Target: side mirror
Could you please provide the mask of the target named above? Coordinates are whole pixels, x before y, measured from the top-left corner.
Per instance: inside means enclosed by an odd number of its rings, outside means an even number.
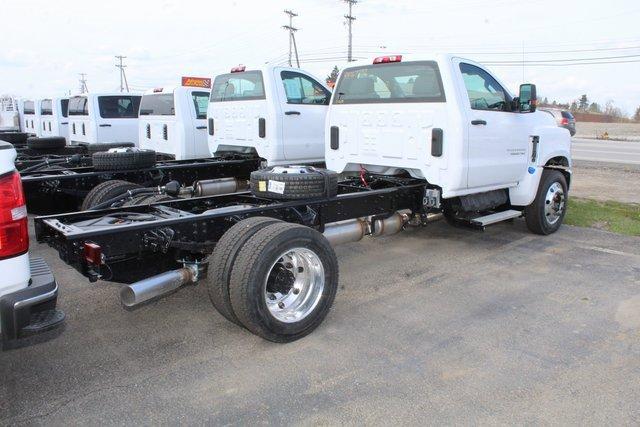
[[[537,95],[536,86],[533,84],[521,84],[520,87],[518,101],[518,110],[523,113],[535,112],[537,107]]]

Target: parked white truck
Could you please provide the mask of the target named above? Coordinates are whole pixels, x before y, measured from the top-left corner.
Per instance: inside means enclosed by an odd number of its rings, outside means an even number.
[[[139,147],[145,149],[152,149],[158,153],[170,155],[177,160],[211,157],[207,143],[207,124],[206,117],[210,91],[205,88],[177,86],[152,89],[143,94],[140,105],[138,132]]]
[[[322,163],[324,159],[324,123],[331,93],[330,89],[317,78],[301,69],[271,66],[249,71],[243,66],[233,67],[230,73],[216,76],[214,81],[207,113],[210,150],[212,154],[231,152],[255,152],[270,165],[279,165],[295,163]]]
[[[332,245],[396,233],[409,226],[423,226],[443,216],[452,222],[480,228],[497,222],[523,216],[530,231],[543,235],[556,232],[564,220],[571,176],[570,136],[566,130],[558,128],[550,115],[536,111],[536,86],[523,83],[516,98],[487,69],[472,61],[444,55],[403,62],[401,56],[378,57],[371,64],[343,69],[331,99],[325,127],[327,169],[299,166],[279,166],[251,172],[251,193],[245,192],[157,203],[131,211],[128,207],[36,218],[36,236],[58,250],[63,259],[93,281],[104,277],[129,283],[121,289],[121,302],[130,307],[176,290],[183,285],[204,282],[214,307],[227,319],[270,341],[287,342],[301,338],[323,323],[338,290],[338,261]],[[211,102],[214,137],[237,125],[246,138],[225,139],[226,147],[239,147],[267,135],[273,124],[259,125],[260,118],[273,119],[267,105],[253,104],[279,91],[273,76],[286,76],[285,70],[271,69],[249,75],[242,71],[216,78]],[[282,111],[297,111],[301,104],[284,104]],[[214,150],[221,150],[221,141],[214,138]],[[226,107],[215,113],[218,103]],[[261,152],[260,144],[249,146]],[[276,126],[271,130],[281,137]]]
[[[40,115],[40,104],[39,100],[22,99],[24,100],[20,100],[19,105],[21,106],[20,111],[21,122],[25,133],[29,133],[39,137],[41,136]]]
[[[61,137],[68,140],[69,132],[68,105],[69,99],[67,98],[53,97],[55,98],[44,99],[40,100],[40,135],[42,138],[57,137]]]
[[[60,326],[64,319],[64,313],[56,309],[58,287],[53,275],[42,258],[30,257],[28,251],[29,247],[28,222],[25,198],[19,173],[15,170],[14,163],[16,152],[12,145],[0,140],[0,224],[0,271],[2,275],[0,282],[0,348],[9,348],[26,341],[25,339]]]
[[[138,142],[138,115],[141,95],[126,93],[89,93],[70,97],[68,106],[69,126],[69,145],[107,143],[132,143],[137,146]]]
[[[18,132],[21,130],[20,125],[20,118],[17,100],[12,97],[4,96],[0,98],[0,132]]]

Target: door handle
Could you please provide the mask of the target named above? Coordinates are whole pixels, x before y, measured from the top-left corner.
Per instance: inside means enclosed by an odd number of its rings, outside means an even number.
[[[99,127],[111,127],[111,124],[100,124]]]
[[[196,126],[196,129],[207,129],[207,126],[205,125],[201,125],[203,126]]]
[[[484,120],[472,120],[471,123],[473,125],[487,125],[487,122]]]
[[[59,124],[63,125],[67,125],[70,123],[68,122],[62,122]]]
[[[286,110],[285,115],[299,115],[302,114],[298,111],[287,111]]]

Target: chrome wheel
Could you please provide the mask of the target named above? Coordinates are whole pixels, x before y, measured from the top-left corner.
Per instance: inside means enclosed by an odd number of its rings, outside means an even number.
[[[544,211],[545,217],[547,222],[552,225],[559,221],[563,214],[565,207],[566,197],[562,185],[558,182],[554,182],[549,188],[546,194]]]
[[[280,255],[271,267],[264,285],[264,296],[267,307],[271,315],[281,322],[288,323],[298,322],[308,316],[316,307],[321,299],[325,284],[325,277],[324,268],[318,254],[307,248],[293,248]]]

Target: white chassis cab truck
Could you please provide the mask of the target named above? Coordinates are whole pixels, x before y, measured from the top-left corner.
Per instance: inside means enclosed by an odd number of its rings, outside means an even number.
[[[22,107],[20,111],[21,115],[21,122],[25,133],[33,134],[37,137],[41,137],[40,112],[40,100],[21,100]]]
[[[182,160],[211,157],[207,143],[207,129],[206,116],[210,91],[206,88],[178,86],[152,89],[143,94],[140,106],[140,112],[138,132],[139,147],[143,149],[151,149],[159,153],[170,155],[176,160]]]
[[[550,115],[536,111],[536,86],[523,83],[516,98],[485,67],[465,59],[444,55],[406,62],[399,56],[377,57],[372,64],[343,69],[332,96],[326,122],[326,170],[308,166],[275,166],[250,173],[251,191],[155,203],[132,210],[126,207],[36,218],[36,237],[58,250],[62,258],[91,280],[106,279],[123,282],[121,301],[130,307],[201,281],[207,288],[214,307],[227,319],[270,341],[286,342],[298,339],[313,331],[327,315],[338,289],[338,261],[332,245],[396,233],[407,227],[425,225],[444,216],[449,222],[478,228],[523,215],[529,230],[542,236],[556,232],[564,220],[571,176],[570,138],[567,129],[558,128]],[[218,104],[229,105],[228,117],[237,119],[252,138],[263,112],[247,112],[241,101],[224,101],[222,96],[263,97],[260,74],[249,76],[241,71],[219,79],[222,86],[235,86],[229,91],[214,87],[212,109]],[[224,123],[214,125],[214,135],[225,131]],[[227,115],[213,112],[211,119],[223,121]],[[283,104],[292,111],[299,105]]]
[[[54,97],[55,98],[44,99],[40,100],[40,135],[42,138],[55,137],[61,137],[68,140],[69,134],[68,105],[68,98],[64,98]]]
[[[18,132],[21,130],[20,125],[20,118],[17,99],[6,96],[4,97],[0,97],[0,132]]]
[[[64,319],[64,313],[56,309],[58,287],[53,275],[42,258],[30,257],[28,252],[29,244],[27,211],[20,176],[13,165],[17,153],[11,144],[0,140],[0,225],[0,319],[0,348],[6,349],[29,341],[36,335],[56,328],[61,325]]]
[[[118,93],[89,93],[70,97],[68,109],[69,121],[69,139],[70,145],[88,144],[123,143],[133,143],[136,147],[138,143],[138,117],[141,94]]]
[[[293,163],[308,164],[324,162],[324,125],[331,92],[319,79],[301,69],[270,66],[255,70],[246,70],[244,66],[233,67],[231,73],[215,76],[207,115],[208,121],[209,145],[211,154],[233,152],[255,152],[270,165],[284,165]]]

